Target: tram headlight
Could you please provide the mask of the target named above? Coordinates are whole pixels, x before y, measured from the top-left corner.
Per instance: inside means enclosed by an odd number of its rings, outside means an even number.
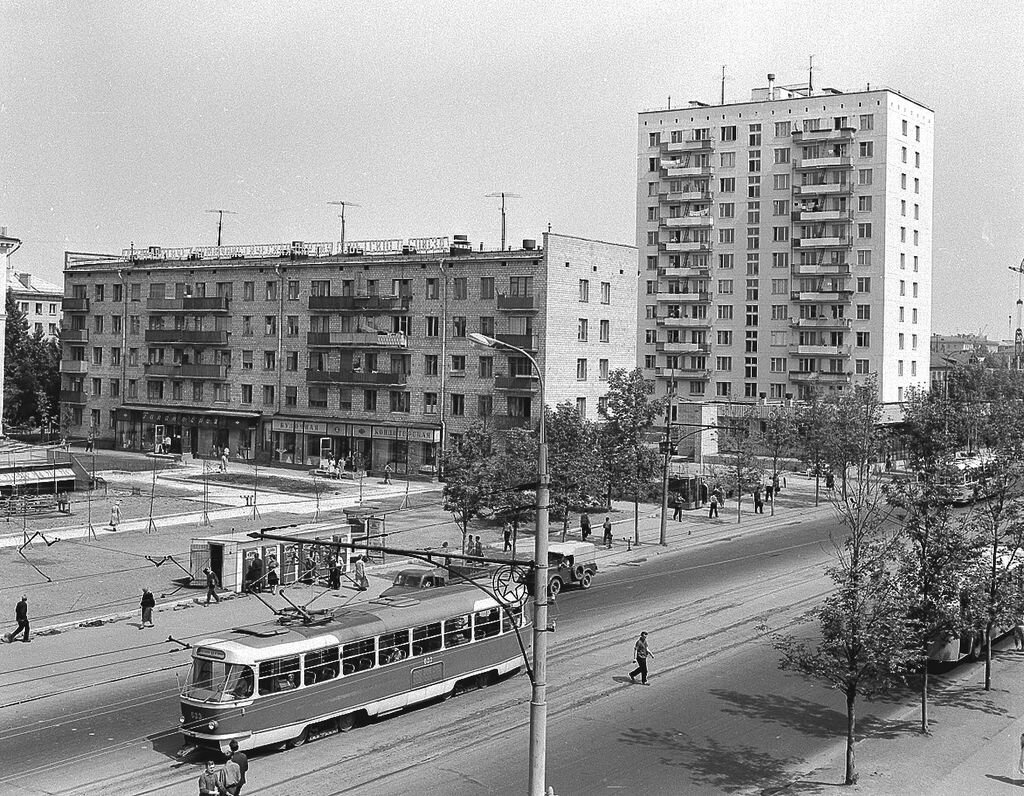
[[[213,731],[217,729],[218,725],[219,724],[215,721],[210,721],[207,726],[209,730]]]

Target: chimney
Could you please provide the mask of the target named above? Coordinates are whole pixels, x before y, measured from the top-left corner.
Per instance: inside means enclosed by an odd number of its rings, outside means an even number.
[[[768,73],[767,77],[768,79],[768,100],[770,101],[775,99],[775,88],[774,90],[775,74],[773,73]]]

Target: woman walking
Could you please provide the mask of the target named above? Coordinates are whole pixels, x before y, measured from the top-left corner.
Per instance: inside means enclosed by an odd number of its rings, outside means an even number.
[[[147,627],[154,627],[153,620],[153,611],[155,607],[155,599],[149,588],[143,588],[143,591],[140,605],[142,612],[142,628]]]

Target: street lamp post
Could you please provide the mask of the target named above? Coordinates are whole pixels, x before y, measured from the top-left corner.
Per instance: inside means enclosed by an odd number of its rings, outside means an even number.
[[[479,333],[470,333],[468,337],[474,345],[513,351],[527,358],[537,373],[540,390],[540,410],[538,444],[538,480],[535,543],[534,551],[535,567],[532,695],[530,709],[530,748],[529,796],[544,796],[546,784],[546,684],[548,581],[548,541],[549,479],[547,469],[547,449],[543,375],[535,358],[523,349]]]

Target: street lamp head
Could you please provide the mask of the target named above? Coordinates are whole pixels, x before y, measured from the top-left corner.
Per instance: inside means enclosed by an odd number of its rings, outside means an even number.
[[[475,345],[490,348],[494,347],[500,342],[491,337],[476,332],[467,334],[468,339]]]

